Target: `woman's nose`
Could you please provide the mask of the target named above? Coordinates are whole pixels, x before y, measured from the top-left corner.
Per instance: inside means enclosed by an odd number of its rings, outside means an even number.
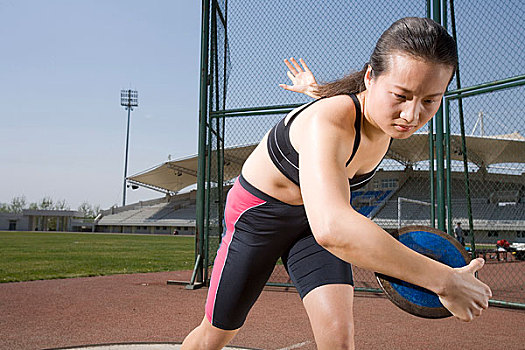
[[[418,124],[419,122],[419,109],[416,103],[410,103],[408,104],[407,104],[405,109],[401,112],[400,117],[405,120],[406,120],[407,124],[414,125]]]

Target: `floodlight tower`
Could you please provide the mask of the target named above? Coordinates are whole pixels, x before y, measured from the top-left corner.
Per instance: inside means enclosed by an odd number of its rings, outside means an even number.
[[[138,93],[136,90],[132,90],[121,90],[121,105],[128,111],[127,126],[126,140],[125,163],[124,170],[123,193],[123,201],[122,205],[125,206],[126,204],[126,187],[127,169],[128,159],[129,137],[130,117],[130,113],[133,109],[133,107],[138,107]]]

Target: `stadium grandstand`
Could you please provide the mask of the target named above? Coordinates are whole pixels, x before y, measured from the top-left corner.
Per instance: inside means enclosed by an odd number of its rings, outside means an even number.
[[[195,234],[196,191],[191,191],[173,196],[168,192],[165,197],[148,201],[143,201],[121,207],[113,207],[107,210],[101,211],[100,215],[95,219],[96,225],[95,232],[120,233],[168,234]]]
[[[494,243],[498,240],[504,238],[512,242],[525,242],[525,137],[517,133],[507,135],[489,136],[468,136],[469,160],[476,166],[476,170],[469,173],[469,183],[476,241],[482,243]],[[409,225],[430,225],[430,203],[428,203],[430,183],[426,153],[428,149],[428,135],[415,133],[410,139],[410,143],[405,140],[394,140],[385,161],[395,163],[395,167],[380,166],[373,180],[362,190],[352,193],[352,204],[354,208],[387,230]],[[96,221],[95,230],[99,232],[172,233],[176,230],[182,234],[195,234],[197,155],[166,162],[127,178],[130,186],[147,188],[163,193],[164,197],[154,200],[136,203],[122,207],[116,207],[103,211]],[[468,227],[468,218],[465,182],[462,169],[455,167],[451,173],[451,204],[452,222],[464,222],[464,227]],[[224,150],[224,178],[229,180],[224,187],[225,194],[241,170],[242,165],[255,146],[251,144],[237,147],[229,147]],[[503,163],[516,165],[518,170],[513,173],[498,172],[498,167],[492,166]],[[459,147],[454,147],[452,160],[460,161],[462,156]],[[451,135],[451,145],[461,145],[459,135]]]

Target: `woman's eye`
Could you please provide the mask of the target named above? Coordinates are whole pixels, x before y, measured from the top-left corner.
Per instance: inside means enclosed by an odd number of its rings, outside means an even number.
[[[398,99],[402,100],[406,100],[406,96],[404,95],[402,95],[394,93],[394,96]]]

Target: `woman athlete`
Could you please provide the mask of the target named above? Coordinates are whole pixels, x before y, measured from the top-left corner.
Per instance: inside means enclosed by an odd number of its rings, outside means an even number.
[[[329,84],[319,86],[302,60],[303,70],[296,61],[286,62],[294,85],[282,88],[307,94],[317,99],[293,111],[268,132],[244,164],[241,174],[228,194],[225,211],[226,228],[215,261],[209,288],[204,320],[185,339],[182,349],[221,349],[235,336],[271,274],[277,261],[280,257],[303,301],[319,349],[354,349],[352,264],[418,285],[436,293],[445,307],[459,320],[470,321],[487,308],[492,291],[473,274],[483,266],[483,259],[475,259],[466,267],[454,269],[415,252],[397,241],[372,221],[356,212],[350,205],[351,192],[367,183],[389,148],[392,139],[405,139],[426,124],[438,110],[443,96],[457,66],[456,44],[446,30],[432,20],[424,18],[404,18],[396,22],[383,33],[363,70]]]

